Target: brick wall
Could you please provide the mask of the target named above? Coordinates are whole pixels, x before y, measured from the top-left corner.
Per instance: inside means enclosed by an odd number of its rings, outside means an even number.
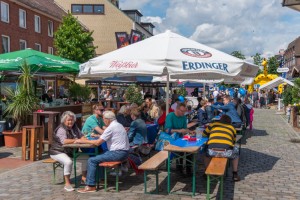
[[[60,20],[52,18],[50,16],[44,15],[35,11],[29,9],[31,8],[24,7],[6,0],[0,0],[9,4],[9,23],[5,23],[0,20],[0,36],[5,35],[10,37],[10,52],[20,50],[20,46],[19,43],[20,39],[27,41],[27,48],[31,48],[34,49],[36,43],[41,44],[41,51],[47,53],[48,53],[48,47],[53,47],[53,37],[48,37],[48,20],[51,20],[53,23],[54,32],[56,31],[60,23]],[[26,11],[26,28],[19,27],[19,9],[22,9]],[[41,33],[36,33],[34,30],[34,15],[40,16],[41,26]],[[2,40],[0,40],[0,53],[2,53]]]

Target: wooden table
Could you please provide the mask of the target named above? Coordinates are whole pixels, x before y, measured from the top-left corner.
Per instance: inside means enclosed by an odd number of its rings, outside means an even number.
[[[196,186],[196,156],[199,152],[200,148],[204,145],[208,138],[203,138],[194,142],[190,142],[182,139],[181,137],[165,147],[164,148],[165,151],[168,151],[168,155],[167,168],[168,168],[167,189],[168,194],[170,194],[170,186],[171,182],[170,177],[170,171],[171,165],[173,160],[177,161],[176,160],[181,158],[186,159],[188,155],[193,155],[193,157],[191,161],[192,165],[193,172],[192,183],[192,196],[195,196]],[[171,158],[170,160],[172,152],[175,156],[176,157],[171,160]],[[179,153],[184,153],[184,155],[183,155]]]
[[[44,111],[42,112],[33,112],[33,125],[41,125],[45,127],[45,122],[44,118],[47,117],[49,117],[48,124],[48,141],[47,139],[46,141],[44,136],[43,143],[47,143],[50,145],[52,144],[53,134],[55,128],[58,127],[59,123],[60,112],[48,111]],[[44,134],[45,136],[45,131]]]
[[[75,187],[78,187],[77,181],[76,168],[76,160],[79,155],[98,155],[99,153],[98,148],[99,147],[93,144],[77,144],[73,143],[71,144],[64,144],[63,147],[66,148],[72,148],[73,150],[73,161],[74,171]],[[94,148],[95,150],[95,152],[93,153],[87,153],[76,151],[80,148]]]

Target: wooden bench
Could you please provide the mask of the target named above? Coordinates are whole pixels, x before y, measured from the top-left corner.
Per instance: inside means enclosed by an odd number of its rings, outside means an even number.
[[[220,192],[220,199],[222,200],[223,198],[223,178],[225,173],[228,160],[228,158],[223,158],[213,157],[210,162],[205,172],[205,173],[207,176],[207,193],[206,198],[207,200],[210,199],[210,191],[211,177],[213,182],[213,180],[221,181],[220,182],[220,186],[219,184]]]
[[[124,162],[122,161],[113,161],[109,162],[103,162],[99,164],[100,167],[104,167],[104,188],[106,192],[107,190],[107,171],[108,167],[110,169],[114,168],[116,173],[116,191],[119,192],[119,166]],[[97,184],[97,187],[99,187],[99,184]],[[96,179],[99,180],[99,178]]]
[[[57,183],[56,182],[56,170],[58,167],[62,168],[64,167],[63,164],[62,164],[55,160],[51,158],[49,158],[44,160],[43,159],[43,163],[48,163],[52,164],[53,168],[53,184]],[[64,181],[64,177],[63,175],[63,179]]]
[[[168,151],[161,151],[159,152],[150,158],[145,162],[141,164],[138,168],[140,170],[144,170],[144,193],[147,194],[147,172],[150,171],[155,171],[156,177],[156,193],[158,193],[158,181],[159,183],[158,175],[158,168],[167,160],[168,156]]]
[[[244,135],[245,131],[246,130],[242,128],[244,127],[239,127],[241,128],[235,128],[238,135]]]

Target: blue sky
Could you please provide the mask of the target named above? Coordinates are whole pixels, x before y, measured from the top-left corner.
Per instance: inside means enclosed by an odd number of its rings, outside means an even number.
[[[250,56],[259,53],[266,57],[272,56],[278,53],[279,49],[285,49],[289,43],[300,36],[300,12],[295,11],[286,7],[281,7],[282,0],[221,0],[120,0],[120,9],[137,9],[141,11],[143,15],[142,21],[151,22],[156,26],[155,30],[155,34],[170,30],[199,42],[215,48],[225,52],[230,53],[235,50],[239,50],[250,59]]]

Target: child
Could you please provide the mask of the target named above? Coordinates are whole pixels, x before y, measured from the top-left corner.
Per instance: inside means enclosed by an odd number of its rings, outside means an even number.
[[[288,123],[290,123],[291,107],[291,104],[288,104],[287,110],[286,114],[288,119]]]

